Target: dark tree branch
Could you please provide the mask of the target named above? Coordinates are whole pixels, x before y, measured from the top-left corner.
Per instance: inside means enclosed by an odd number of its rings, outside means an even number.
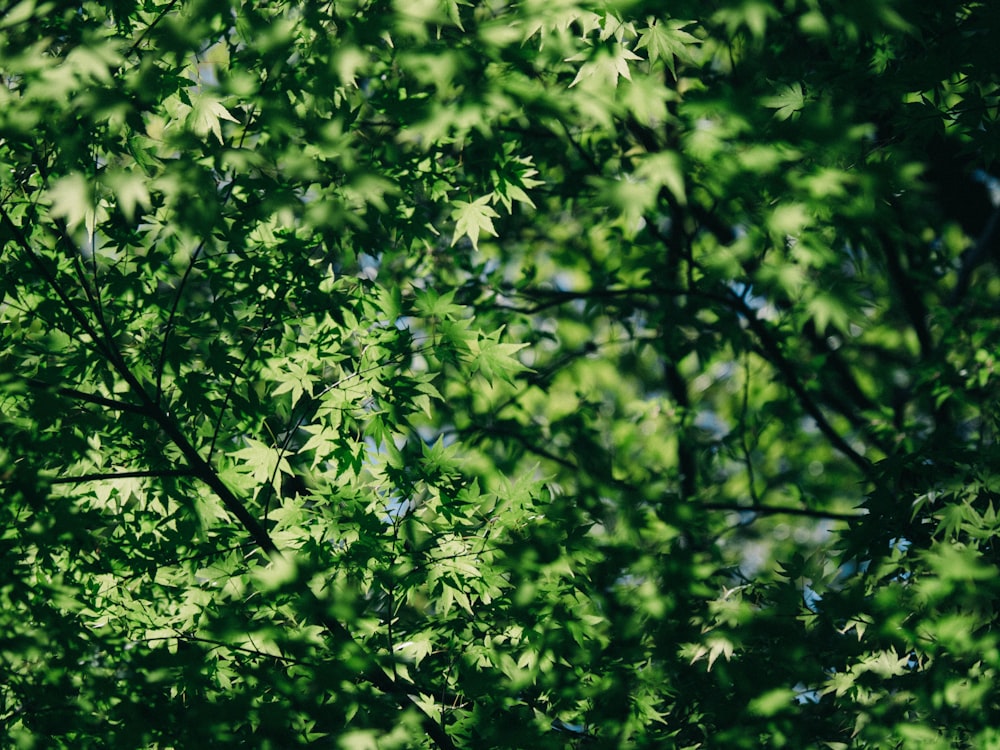
[[[629,288],[580,291],[542,290],[520,291],[523,296],[551,300],[552,306],[579,299],[598,298],[615,298],[623,296],[663,296],[687,294],[720,304],[735,312],[747,321],[748,326],[756,335],[761,344],[761,355],[775,366],[783,380],[796,396],[805,411],[816,423],[818,428],[831,442],[834,447],[856,465],[868,480],[874,481],[875,475],[870,461],[860,454],[833,428],[820,408],[802,384],[794,367],[782,351],[779,343],[749,305],[734,292],[728,289],[726,294],[718,294],[696,288],[688,289],[669,284]],[[854,426],[864,426],[861,422]]]
[[[154,18],[137,38],[124,54],[126,58],[136,51],[141,43],[145,40],[148,35],[173,9],[177,4],[179,0],[171,0],[155,18]]]
[[[644,288],[594,289],[583,291],[553,290],[539,289],[526,289],[518,290],[514,295],[538,302],[533,306],[520,308],[501,306],[497,307],[529,315],[534,314],[566,303],[579,300],[602,300],[611,302],[624,297],[651,296],[657,296],[666,292],[666,288],[661,286]],[[684,294],[683,290],[677,288],[669,291],[675,294]]]
[[[819,429],[837,450],[847,457],[862,473],[869,481],[874,481],[875,473],[871,462],[859,453],[836,431],[800,381],[794,367],[781,350],[780,344],[748,305],[733,292],[729,304],[741,313],[750,328],[757,336],[765,356],[777,370],[785,383],[796,396],[802,408],[814,421]]]
[[[824,357],[824,364],[815,375],[825,381],[821,396],[822,403],[845,418],[855,430],[864,434],[869,441],[885,454],[889,454],[893,450],[885,441],[872,432],[870,422],[863,417],[861,413],[879,411],[879,407],[864,393],[849,366],[839,352],[831,347],[825,338],[818,333],[813,322],[809,319],[801,330],[811,346],[813,352]]]
[[[768,506],[755,503],[751,505],[741,505],[734,503],[721,503],[707,502],[699,505],[708,510],[747,513],[753,513],[759,515],[789,515],[819,519],[826,519],[842,521],[850,521],[865,518],[868,514],[862,513],[842,513],[815,509],[777,506]]]
[[[825,337],[820,335],[811,319],[803,328],[803,332],[816,353],[822,355],[831,372],[835,376],[838,387],[852,403],[849,405],[844,403],[842,399],[835,399],[839,403],[834,404],[841,414],[851,420],[856,427],[862,427],[863,421],[858,418],[859,411],[874,411],[879,408],[864,392],[845,361],[838,351],[832,348]],[[832,393],[830,400],[834,401]]]
[[[826,519],[850,521],[864,517],[866,513],[850,514],[818,509],[763,505],[758,500],[751,505],[741,505],[734,503],[701,502],[693,503],[696,507],[713,511],[752,512],[761,515],[790,515],[820,519]],[[474,430],[479,434],[502,438],[512,438],[530,453],[558,464],[573,473],[578,474],[584,471],[578,464],[537,445],[525,435],[515,430],[492,427],[479,427]],[[620,480],[617,485],[633,494],[638,493],[638,488]]]
[[[114,359],[114,353],[107,345],[97,331],[79,308],[70,298],[42,258],[34,249],[20,228],[13,221],[4,207],[0,204],[0,221],[10,234],[15,244],[25,252],[31,264],[49,287],[57,296],[65,309],[77,323],[101,355],[110,360]]]
[[[140,405],[109,398],[72,388],[52,385],[36,378],[29,378],[25,381],[30,387],[40,390],[52,391],[60,395],[71,399],[101,406],[114,411],[125,412],[141,415],[146,415],[145,410]]]
[[[959,305],[964,299],[969,289],[974,271],[985,262],[998,255],[997,250],[1000,245],[1000,207],[997,207],[991,214],[975,244],[964,252],[956,284],[949,298],[949,305]]]
[[[745,305],[735,306],[732,301],[694,289],[686,290],[679,287],[666,287],[659,284],[646,287],[625,287],[618,289],[590,289],[583,291],[544,289],[521,289],[516,294],[530,300],[542,300],[538,305],[528,308],[504,308],[529,315],[576,300],[613,300],[625,297],[645,297],[686,294],[696,297],[703,297],[715,302],[720,302],[744,315]],[[838,384],[853,403],[848,402],[830,393],[825,394],[829,403],[857,429],[868,427],[858,412],[877,410],[877,406],[861,389],[844,359],[817,334],[815,327],[806,324],[804,331],[815,351],[827,357],[832,370],[836,375]],[[636,303],[633,299],[632,305],[648,309],[650,305]]]
[[[669,353],[664,363],[664,371],[667,387],[681,414],[681,429],[677,439],[677,456],[681,496],[682,501],[687,502],[696,496],[698,484],[697,458],[693,441],[687,433],[693,420],[687,382],[683,377]]]
[[[243,375],[243,369],[262,338],[271,325],[271,320],[267,319],[258,330],[251,344],[239,365],[236,374],[230,382],[216,418],[216,422],[214,427],[207,454],[207,459],[211,461],[221,429],[224,417],[236,386],[238,376]]]
[[[158,404],[162,403],[162,380],[166,363],[167,352],[169,347],[169,341],[176,325],[176,317],[184,290],[192,272],[205,247],[205,242],[203,239],[191,254],[186,268],[177,286],[164,329],[159,353],[155,370],[155,402]]]
[[[739,446],[747,472],[748,489],[753,505],[760,505],[760,499],[756,490],[756,479],[751,447],[748,440],[749,424],[750,356],[745,352],[744,357],[744,380],[742,392],[739,421],[740,441]]]
[[[508,429],[494,425],[480,425],[473,428],[469,431],[483,435],[504,438],[512,438],[528,451],[533,454],[553,462],[573,472],[580,472],[579,466],[574,462],[537,445],[519,431]]]
[[[48,484],[56,485],[61,484],[77,484],[96,481],[118,480],[123,479],[195,476],[190,469],[167,469],[165,470],[141,470],[106,473],[94,473],[65,477],[57,477],[46,480]]]
[[[920,344],[921,358],[928,358],[934,349],[934,342],[928,326],[928,313],[919,289],[915,287],[901,261],[896,245],[885,232],[881,230],[879,237],[884,250],[883,254],[890,279],[894,286],[898,297]]]

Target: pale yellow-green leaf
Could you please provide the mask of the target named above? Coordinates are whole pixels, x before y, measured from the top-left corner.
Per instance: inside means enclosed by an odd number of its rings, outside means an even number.
[[[378,750],[378,734],[371,730],[351,730],[343,733],[338,740],[338,747],[342,750]]]
[[[658,81],[648,76],[638,76],[620,87],[622,101],[638,122],[647,127],[659,127],[666,121],[668,113],[667,102],[677,99],[677,94]]]
[[[631,75],[628,62],[643,59],[621,44],[615,44],[612,51],[601,49],[591,57],[586,53],[581,53],[566,59],[567,62],[573,62],[587,60],[579,69],[574,79],[570,84],[570,89],[585,80],[590,79],[597,85],[609,85],[613,88],[617,86],[620,76],[631,81]]]
[[[357,71],[367,64],[369,59],[358,47],[351,45],[344,45],[338,49],[333,59],[333,67],[341,81],[345,85],[357,86]]]
[[[606,13],[602,20],[599,36],[600,41],[606,41],[613,38],[620,43],[624,42],[626,38],[631,39],[636,37],[634,23],[617,18],[610,13]]]
[[[451,244],[455,245],[461,237],[466,236],[470,239],[474,248],[478,249],[479,235],[484,232],[492,236],[498,236],[493,224],[492,219],[500,216],[489,204],[490,196],[484,196],[471,202],[458,200],[453,202],[452,216],[456,223]]]
[[[780,236],[786,236],[795,237],[811,222],[807,206],[799,203],[784,203],[775,207],[767,221],[770,229]]]
[[[396,195],[399,191],[397,186],[385,178],[372,174],[360,174],[347,185],[343,189],[346,201],[350,205],[360,208],[369,205],[381,211],[389,210],[386,200],[386,196]]]
[[[146,181],[142,174],[135,171],[114,170],[108,172],[104,179],[114,193],[120,210],[130,221],[135,218],[137,208],[148,210],[151,206],[151,200]]]
[[[661,151],[644,157],[635,171],[636,176],[659,187],[666,187],[681,205],[686,204],[685,173],[680,155],[676,152],[670,151]]]
[[[666,23],[651,18],[648,23],[648,27],[639,32],[640,39],[635,49],[646,49],[649,60],[653,64],[661,59],[673,76],[676,77],[675,60],[687,63],[694,61],[693,52],[702,41],[683,29],[693,23],[688,21],[673,21]]]
[[[294,581],[298,575],[298,570],[294,561],[285,556],[274,558],[265,566],[254,569],[253,577],[260,589],[264,591],[272,591]]]
[[[857,675],[850,671],[837,671],[830,675],[825,686],[820,693],[824,695],[832,693],[839,697],[845,695],[854,687]]]
[[[761,101],[764,106],[775,110],[774,117],[779,120],[786,120],[797,116],[805,104],[805,95],[800,82],[794,82],[780,87],[777,94],[763,98]]]
[[[50,201],[52,215],[65,221],[67,228],[71,231],[86,223],[88,230],[93,220],[94,210],[94,199],[92,186],[86,178],[80,172],[74,172],[55,181],[46,192],[46,198]]]
[[[34,13],[36,4],[34,0],[24,0],[5,12],[0,20],[0,29],[5,29],[24,22],[30,19]]]
[[[430,636],[426,634],[417,634],[407,641],[396,645],[394,648],[395,653],[401,658],[414,661],[412,662],[418,666],[425,657],[433,652],[434,646]]]
[[[831,325],[836,329],[842,331],[846,330],[850,321],[850,309],[845,305],[844,300],[833,294],[821,292],[807,302],[807,310],[812,315],[817,331],[822,333]]]
[[[224,142],[222,133],[220,120],[226,120],[231,122],[238,123],[238,121],[219,100],[206,94],[193,98],[191,112],[188,118],[191,129],[200,136],[205,137],[212,133],[220,144]]]
[[[902,675],[907,673],[910,656],[906,654],[900,656],[893,648],[885,651],[880,651],[865,657],[858,663],[851,667],[851,671],[857,674],[870,672],[884,678]]]
[[[731,658],[734,652],[734,645],[729,639],[721,635],[710,635],[703,644],[687,649],[692,663],[693,663],[707,656],[707,666],[710,671],[720,655],[725,657],[727,661]]]
[[[82,46],[76,47],[70,51],[63,64],[77,75],[81,81],[95,80],[108,84],[111,80],[110,66],[117,61],[117,57],[107,45],[96,45],[92,47]]]
[[[795,695],[794,691],[789,688],[776,688],[766,692],[750,701],[747,707],[748,712],[753,715],[768,717],[772,716],[791,706]]]
[[[252,439],[246,439],[247,446],[232,453],[231,456],[239,461],[243,473],[247,474],[257,483],[269,480],[274,473],[276,468],[287,474],[291,474],[292,470],[284,457],[278,450],[259,441]]]

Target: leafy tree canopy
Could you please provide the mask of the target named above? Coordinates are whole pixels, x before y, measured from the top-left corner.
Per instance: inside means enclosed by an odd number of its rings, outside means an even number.
[[[0,15],[0,526],[2,530],[0,731],[12,747],[519,748],[993,747],[1000,743],[996,438],[1000,376],[997,179],[1000,7],[977,2],[490,0],[158,0],[66,3],[22,0]]]

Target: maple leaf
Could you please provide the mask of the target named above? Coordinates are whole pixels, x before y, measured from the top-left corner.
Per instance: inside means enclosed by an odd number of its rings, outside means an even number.
[[[197,98],[193,103],[192,111],[189,117],[190,127],[200,136],[205,137],[211,132],[221,144],[224,143],[221,128],[220,120],[225,120],[236,123],[240,122],[218,100],[206,94]]]
[[[514,354],[528,344],[512,344],[500,343],[499,339],[503,329],[501,328],[477,340],[469,340],[470,358],[477,370],[487,378],[497,378],[513,383],[513,376],[527,369]]]
[[[617,87],[619,76],[631,81],[631,75],[628,65],[629,60],[643,60],[640,56],[620,44],[614,44],[613,51],[599,50],[592,60],[583,64],[571,84],[570,89],[582,81],[589,78],[595,78],[602,83],[609,83],[612,87]],[[576,55],[565,60],[568,62],[577,61],[588,58],[583,55]]]
[[[636,49],[647,49],[648,60],[652,63],[662,59],[674,78],[676,78],[675,61],[688,62],[694,62],[694,58],[691,50],[692,46],[702,43],[699,39],[682,28],[689,25],[690,21],[674,21],[668,24],[661,23],[654,19],[650,19],[648,28],[640,31]]]
[[[783,86],[776,95],[764,98],[762,102],[764,106],[775,110],[774,117],[779,120],[785,120],[797,117],[805,102],[805,95],[801,83],[796,82]]]
[[[498,236],[493,224],[492,219],[500,216],[489,204],[490,196],[485,196],[471,202],[465,201],[452,201],[455,208],[451,215],[456,221],[455,229],[451,243],[453,247],[461,237],[466,236],[470,239],[474,248],[478,250],[478,242],[481,231],[493,236]]]

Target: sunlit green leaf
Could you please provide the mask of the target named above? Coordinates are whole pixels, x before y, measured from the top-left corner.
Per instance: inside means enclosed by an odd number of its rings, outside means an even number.
[[[458,200],[453,203],[455,207],[451,215],[456,224],[452,240],[452,246],[462,237],[468,237],[474,248],[478,249],[479,236],[483,232],[492,236],[498,236],[493,224],[492,219],[500,216],[489,204],[490,197],[488,195],[471,202]]]

